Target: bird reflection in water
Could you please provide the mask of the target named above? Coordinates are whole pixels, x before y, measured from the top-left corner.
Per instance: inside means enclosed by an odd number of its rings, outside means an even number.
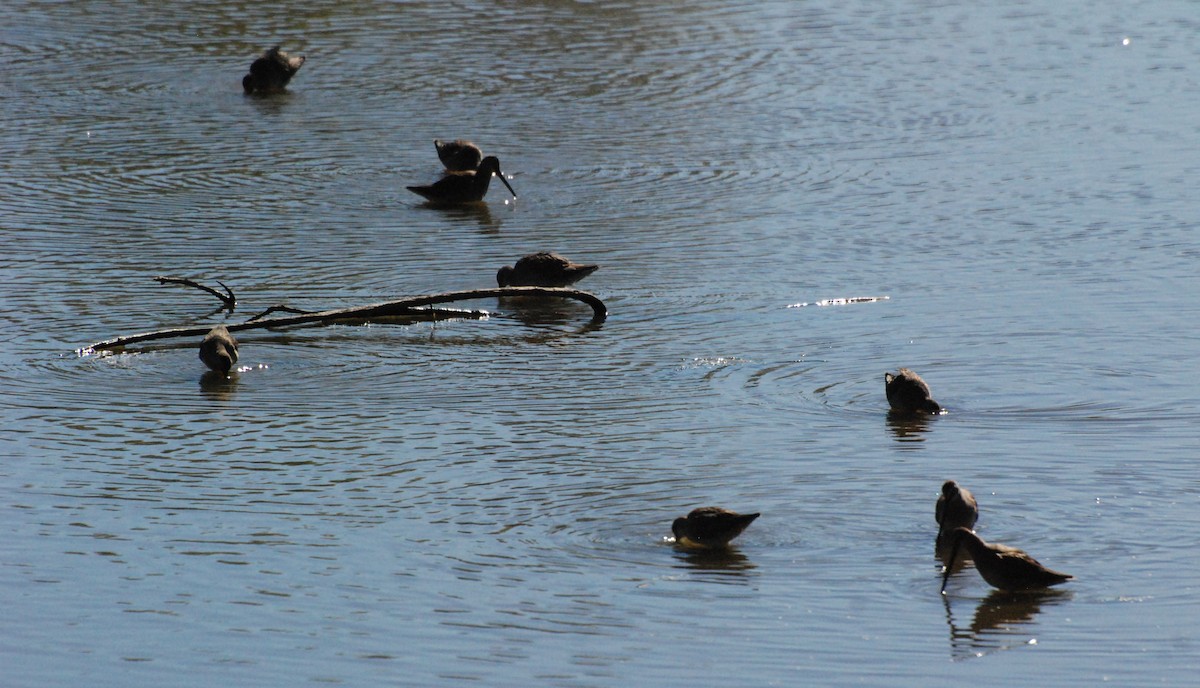
[[[235,372],[227,375],[217,371],[208,370],[199,379],[200,392],[207,398],[218,401],[228,401],[236,390],[239,379],[239,375]]]
[[[428,203],[417,206],[436,211],[454,219],[455,223],[461,222],[472,221],[478,225],[479,232],[484,235],[498,235],[503,221],[493,216],[489,204],[435,204]]]
[[[688,549],[676,547],[676,554],[684,567],[700,571],[709,571],[737,575],[741,575],[757,567],[743,554],[735,548],[730,547],[715,549]]]
[[[1043,609],[1061,604],[1072,598],[1072,592],[1065,590],[1045,590],[1014,592],[995,590],[978,603],[969,627],[956,624],[950,604],[949,598],[944,598],[947,620],[950,630],[950,653],[955,660],[982,656],[994,652],[1036,643],[1036,637],[1025,628],[1033,625],[1037,616]]]
[[[962,571],[971,561],[969,556],[957,556],[952,560],[949,559],[949,554],[948,550],[940,550],[935,542],[935,551],[934,556],[940,565],[938,569],[940,575],[944,575],[948,568],[950,575],[956,575]]]
[[[917,414],[889,411],[887,415],[887,426],[898,442],[923,442],[925,438],[921,435],[928,431],[931,419],[935,417],[929,414]]]
[[[527,327],[533,328],[569,325],[580,321],[580,312],[586,312],[588,306],[572,299],[518,296],[516,297],[501,297],[498,301],[506,313]],[[599,323],[592,327],[590,322],[586,329],[598,329]]]

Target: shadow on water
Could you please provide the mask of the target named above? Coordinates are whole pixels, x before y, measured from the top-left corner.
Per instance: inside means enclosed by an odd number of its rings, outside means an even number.
[[[903,413],[889,410],[886,421],[889,429],[894,436],[897,442],[924,442],[923,434],[928,431],[930,422],[935,416],[924,414]]]
[[[950,630],[950,646],[952,658],[957,660],[983,656],[998,651],[1006,650],[1015,646],[1033,644],[1037,641],[1024,628],[1033,624],[1043,607],[1052,607],[1069,601],[1074,595],[1068,590],[1047,590],[1024,592],[1013,592],[994,590],[979,602],[969,626],[963,626],[955,622],[949,596],[943,596],[947,620]]]

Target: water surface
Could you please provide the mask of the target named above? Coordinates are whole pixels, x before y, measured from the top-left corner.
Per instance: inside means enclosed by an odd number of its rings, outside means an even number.
[[[216,0],[151,4],[112,1],[13,3],[0,8],[0,229],[3,536],[1,658],[7,685],[556,685],[923,685],[1032,676],[1050,685],[1186,685],[1200,668],[1193,559],[1200,504],[1193,463],[1198,449],[1196,236],[1197,31],[1188,3],[978,5],[946,3],[310,3],[295,9]],[[494,284],[495,269],[535,250],[553,250],[603,267],[581,284],[609,304],[609,320],[590,328],[586,305],[474,302],[490,319],[258,331],[242,335],[240,371],[227,381],[206,377],[192,340],[79,358],[75,349],[122,333],[240,321],[275,303],[318,310]],[[996,594],[968,568],[939,596],[932,507],[942,480],[957,479],[980,499],[982,537],[1019,546],[1078,579],[1052,593],[1018,599]],[[519,197],[514,203],[497,183],[479,208],[432,210],[402,187],[438,178],[433,138],[469,137],[500,159]],[[707,503],[764,514],[723,557],[680,552],[664,542],[672,518]],[[888,419],[882,375],[903,365],[919,370],[950,413],[921,423]],[[255,54],[275,43],[309,58],[285,96],[244,98],[239,81]],[[157,274],[226,282],[240,297],[232,316],[204,293],[154,283]]]

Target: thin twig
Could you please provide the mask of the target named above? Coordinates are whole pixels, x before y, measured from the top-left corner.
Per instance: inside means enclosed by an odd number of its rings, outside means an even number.
[[[161,284],[180,284],[198,289],[207,292],[222,301],[226,309],[232,312],[236,305],[236,298],[232,290],[219,280],[215,280],[227,291],[225,295],[212,288],[194,281],[186,278],[182,278],[158,276],[153,279]]]
[[[280,312],[285,312],[295,314],[310,314],[314,311],[307,311],[280,304],[268,308],[262,312],[251,317],[245,322],[253,322],[261,319],[273,313]]]
[[[548,296],[574,299],[588,304],[593,310],[592,324],[603,322],[607,316],[606,306],[600,299],[590,293],[572,289],[535,287],[505,287],[442,293],[364,306],[244,322],[226,326],[230,332],[292,326],[313,323],[326,323],[349,320],[368,321],[385,318],[404,317],[423,319],[456,318],[481,318],[489,316],[486,311],[465,311],[424,308],[435,304],[496,297],[523,296]],[[78,355],[87,355],[136,343],[178,337],[194,337],[206,335],[210,327],[195,328],[173,328],[105,340],[77,350]]]

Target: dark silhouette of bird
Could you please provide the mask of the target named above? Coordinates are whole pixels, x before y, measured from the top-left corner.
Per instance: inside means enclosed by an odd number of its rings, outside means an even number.
[[[219,325],[212,328],[204,338],[199,349],[199,358],[212,370],[227,375],[238,360],[238,344],[236,340],[224,325]]]
[[[885,373],[885,390],[887,398],[892,410],[901,413],[921,413],[938,414],[942,412],[942,406],[932,399],[929,387],[922,378],[913,371],[907,368],[900,368],[897,374]]]
[[[494,156],[484,157],[475,171],[451,172],[435,183],[425,186],[408,186],[407,189],[424,197],[433,204],[458,204],[480,202],[486,194],[493,174],[498,175],[515,199],[516,195],[511,186],[501,173],[499,160]]]
[[[944,593],[959,547],[964,547],[970,554],[977,571],[992,586],[1005,591],[1024,591],[1040,589],[1074,579],[1071,575],[1048,569],[1022,550],[1000,544],[989,544],[967,528],[960,527],[950,533],[951,556],[943,577],[942,589]]]
[[[497,272],[497,284],[501,287],[516,286],[565,287],[578,281],[596,271],[600,266],[575,263],[560,255],[550,252],[539,252],[524,256],[516,262],[514,266],[503,266]]]
[[[283,92],[287,84],[304,63],[306,58],[302,56],[291,56],[281,50],[281,46],[275,46],[265,52],[251,64],[249,73],[243,79],[243,87],[246,94],[273,94]]]
[[[949,563],[949,537],[952,531],[960,527],[973,529],[978,519],[978,505],[971,492],[951,480],[945,482],[935,505],[935,515],[939,528],[935,543],[935,553],[945,563]]]
[[[481,149],[471,142],[462,139],[446,142],[435,139],[434,144],[439,158],[448,172],[475,171],[479,166],[483,157]]]
[[[718,507],[709,506],[695,509],[685,517],[676,518],[671,527],[677,544],[686,547],[701,549],[712,549],[725,547],[758,517],[760,513],[740,514]]]

